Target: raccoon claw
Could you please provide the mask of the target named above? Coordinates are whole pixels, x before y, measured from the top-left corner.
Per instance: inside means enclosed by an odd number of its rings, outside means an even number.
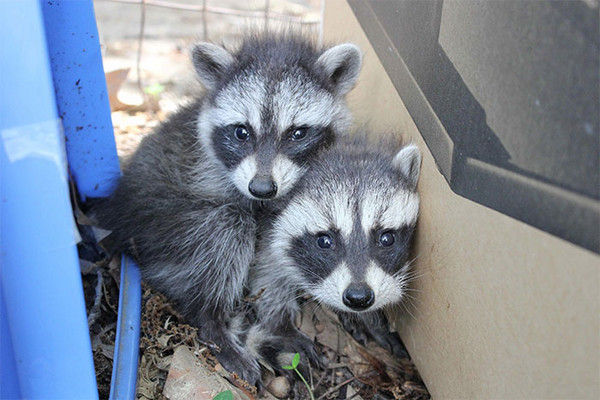
[[[399,336],[396,332],[383,332],[373,331],[372,335],[375,341],[382,347],[394,355],[400,358],[410,358],[410,357],[404,345]]]
[[[363,345],[365,345],[368,341],[369,337],[373,338],[380,346],[389,352],[401,358],[409,358],[407,350],[396,332],[389,332],[385,324],[378,322],[366,323],[362,321],[349,318],[349,317],[340,313],[340,320],[345,330],[351,334],[353,338]],[[381,319],[386,317],[380,316]]]
[[[301,361],[303,355],[305,360],[306,358],[310,364],[317,368],[322,369],[325,367],[325,363],[323,361],[319,356],[316,350],[315,344],[307,338],[299,336],[292,339],[290,345],[294,351],[294,353],[299,353],[301,356]]]
[[[368,336],[365,330],[359,329],[356,325],[352,325],[346,326],[344,323],[344,329],[359,343],[363,345],[366,345],[368,341]]]
[[[243,354],[237,354],[232,351],[222,351],[219,353],[214,351],[213,353],[224,368],[224,369],[230,373],[236,373],[239,378],[254,386],[260,385],[261,377],[261,371],[258,362],[252,358]]]
[[[261,356],[274,368],[284,373],[287,371],[281,367],[285,365],[290,365],[292,359],[295,353],[300,353],[300,361],[299,367],[302,373],[307,371],[306,367],[308,363],[317,368],[323,369],[325,363],[320,358],[317,353],[314,342],[299,333],[297,334],[276,336],[262,345]],[[290,377],[295,375],[293,373]]]
[[[366,345],[368,341],[369,337],[368,332],[368,328],[364,325],[345,316],[345,315],[341,314],[339,319],[343,327],[356,341],[362,345]]]

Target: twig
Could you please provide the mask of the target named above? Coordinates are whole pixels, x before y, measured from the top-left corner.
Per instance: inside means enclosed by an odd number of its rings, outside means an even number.
[[[327,372],[323,372],[320,376],[319,379],[314,387],[314,391],[315,390],[320,386],[323,381],[327,376]]]
[[[243,301],[249,303],[255,303],[263,294],[265,290],[265,288],[261,288],[255,295],[247,297],[244,298]]]
[[[349,400],[350,400],[358,396],[360,392],[358,391],[355,392],[355,393],[348,398],[346,399]]]
[[[321,400],[327,396],[335,392],[341,388],[342,387],[352,382],[358,378],[354,376],[345,381],[331,388],[324,393],[319,397],[315,400]]]
[[[144,102],[146,102],[146,94],[143,89],[142,81],[141,76],[141,59],[145,27],[146,5],[146,0],[140,0],[141,8],[140,25],[140,29],[138,39],[138,44],[136,65],[137,75],[137,84],[140,91],[144,99]]]
[[[265,32],[268,28],[269,16],[270,0],[266,0],[265,5],[264,17],[265,21]]]
[[[90,310],[88,318],[88,326],[91,327],[96,321],[101,314],[101,302],[103,291],[103,277],[101,269],[97,268],[96,270],[97,282],[95,289],[95,294],[94,303]]]
[[[202,5],[202,11],[203,31],[203,41],[207,41],[208,39],[207,19],[207,3],[206,5],[207,0],[203,0]]]

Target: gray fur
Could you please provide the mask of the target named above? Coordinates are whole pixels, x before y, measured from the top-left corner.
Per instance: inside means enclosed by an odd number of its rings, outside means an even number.
[[[145,138],[136,152],[126,163],[115,193],[96,209],[101,226],[112,230],[117,249],[129,253],[139,262],[144,280],[174,301],[192,325],[198,326],[201,339],[215,343],[220,350],[214,352],[226,369],[234,371],[252,384],[259,379],[259,367],[255,358],[241,346],[239,312],[243,311],[242,297],[250,265],[255,253],[256,220],[255,211],[260,202],[247,190],[253,175],[271,177],[278,186],[277,199],[290,191],[307,168],[307,163],[323,149],[332,144],[337,136],[351,121],[339,86],[353,86],[356,76],[350,74],[331,82],[331,62],[341,63],[339,59],[319,60],[324,51],[298,35],[251,35],[235,53],[209,43],[196,45],[192,52],[195,69],[207,90],[206,94],[174,114],[153,133]],[[290,134],[299,127],[307,128],[306,141],[290,141]],[[349,56],[337,67],[355,69],[361,58]],[[240,125],[253,136],[246,142],[236,139],[235,132]]]
[[[319,58],[317,62],[325,71],[330,81],[335,82],[336,87],[335,92],[339,95],[344,95],[351,90],[357,78],[360,71],[362,61],[362,57],[358,49],[353,44],[343,44],[330,49],[324,52]]]
[[[295,328],[293,321],[299,310],[298,298],[305,295],[340,314],[343,324],[359,339],[367,334],[397,353],[403,351],[398,336],[388,333],[383,309],[403,300],[410,276],[408,259],[412,235],[417,221],[419,200],[416,189],[419,173],[420,153],[414,144],[403,147],[389,138],[376,142],[368,139],[366,135],[358,135],[352,139],[343,139],[313,162],[292,193],[274,213],[265,219],[261,232],[256,260],[251,270],[250,284],[253,293],[262,293],[256,304],[258,319],[248,338],[252,344],[252,352],[258,354],[275,367],[282,353],[302,351],[315,362],[314,351],[309,340]],[[374,293],[374,302],[363,311],[348,307],[342,299],[347,289],[367,285]],[[333,237],[334,247],[327,249],[318,248],[317,238],[324,233]],[[384,233],[392,233],[395,239],[393,246],[385,247],[378,242]],[[252,336],[252,332],[260,332],[266,339]]]

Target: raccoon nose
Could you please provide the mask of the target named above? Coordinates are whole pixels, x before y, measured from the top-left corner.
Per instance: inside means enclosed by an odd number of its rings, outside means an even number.
[[[262,199],[271,199],[276,195],[277,191],[277,184],[273,180],[269,179],[253,178],[248,185],[248,189],[251,194],[256,197]]]
[[[370,307],[374,303],[375,297],[373,290],[368,287],[360,287],[356,288],[350,287],[344,291],[343,296],[343,303],[350,308],[357,311],[361,311],[366,309]]]

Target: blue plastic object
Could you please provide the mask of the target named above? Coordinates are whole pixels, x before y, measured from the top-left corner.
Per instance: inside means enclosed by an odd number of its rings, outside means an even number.
[[[15,364],[2,367],[0,380],[17,378],[17,386],[11,381],[9,390],[18,386],[18,395],[27,398],[93,399],[98,397],[79,267],[74,224],[70,203],[63,135],[57,113],[44,33],[43,21],[39,2],[35,0],[6,1],[0,0],[0,95],[1,179],[2,191],[0,232],[1,236],[1,275],[2,297],[6,308],[2,312],[2,332],[9,332]],[[2,337],[2,350],[9,349],[7,338]],[[4,394],[8,397],[17,393],[13,392]]]
[[[0,0],[0,151],[1,155],[0,194],[0,242],[1,248],[0,293],[0,399],[21,398],[93,399],[98,397],[76,247],[76,230],[71,210],[66,163],[83,199],[106,196],[111,192],[119,174],[119,166],[112,128],[92,0]],[[134,399],[137,374],[141,293],[139,269],[132,262],[124,260],[111,399]]]
[[[21,397],[18,382],[18,378],[16,370],[16,362],[14,358],[14,350],[13,350],[11,337],[8,325],[7,314],[6,309],[1,291],[1,284],[0,286],[0,352],[0,399],[16,399]]]
[[[46,35],[59,115],[62,120],[67,141],[67,153],[70,171],[77,185],[78,190],[84,201],[87,197],[105,197],[111,193],[120,172],[114,137],[100,47],[92,0],[52,0],[41,2],[46,30]]]
[[[119,299],[119,318],[117,326],[111,383],[110,399],[135,399],[139,347],[141,307],[141,277],[138,267],[128,258],[123,255],[121,267],[121,287]]]

